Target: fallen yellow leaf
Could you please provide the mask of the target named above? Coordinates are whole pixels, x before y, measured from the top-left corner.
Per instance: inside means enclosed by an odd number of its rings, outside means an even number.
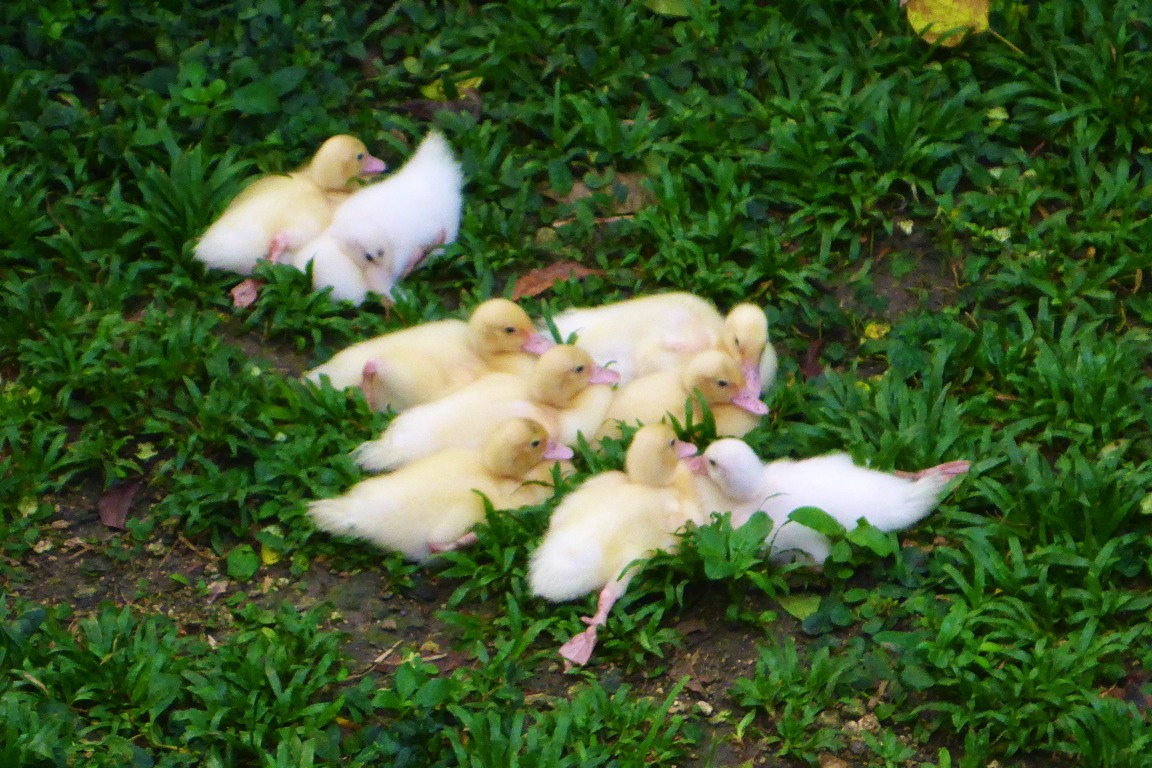
[[[438,79],[422,87],[420,91],[425,98],[437,101],[449,101],[445,91],[442,79]],[[478,90],[482,84],[483,80],[482,76],[476,76],[455,81],[455,86],[458,92],[463,92],[467,90]]]
[[[686,18],[690,17],[690,3],[686,0],[646,0],[645,6],[656,13],[661,15],[679,18]]]
[[[906,7],[907,17],[914,30],[925,40],[930,43],[940,42],[944,46],[954,47],[962,41],[965,32],[977,34],[987,31],[989,27],[989,10],[990,0],[908,0]]]
[[[282,557],[282,554],[274,549],[270,548],[267,544],[261,543],[260,558],[264,565],[272,565],[280,561]]]
[[[887,335],[891,329],[890,324],[875,322],[867,325],[864,330],[864,335],[865,339],[876,340],[880,339]]]

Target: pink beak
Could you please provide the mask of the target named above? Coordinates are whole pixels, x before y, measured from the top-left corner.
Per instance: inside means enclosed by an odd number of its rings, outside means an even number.
[[[684,463],[692,473],[704,476],[707,474],[707,461],[702,454],[684,459]]]
[[[677,454],[679,458],[683,459],[694,456],[697,452],[697,448],[694,444],[678,440],[676,443]]]
[[[745,386],[739,394],[746,395],[754,399],[758,399],[762,392],[762,384],[759,367],[756,362],[748,362],[743,365],[743,372],[746,382]]]
[[[555,441],[549,440],[544,455],[544,459],[555,460],[565,460],[573,458],[574,452],[571,448]]]
[[[742,391],[730,400],[730,403],[754,415],[766,415],[769,411],[768,406],[756,397],[750,396],[746,391]]]
[[[617,371],[611,370],[602,366],[595,365],[592,373],[588,381],[589,384],[614,384],[618,383],[620,379],[620,375]]]
[[[526,353],[538,355],[542,354],[553,347],[556,343],[541,333],[535,333],[522,345],[521,350]]]
[[[383,172],[386,168],[386,164],[380,159],[368,154],[362,161],[361,175],[369,175]]]

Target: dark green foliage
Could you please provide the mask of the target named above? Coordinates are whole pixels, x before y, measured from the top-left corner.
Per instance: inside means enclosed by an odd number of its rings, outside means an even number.
[[[233,624],[212,634],[132,608],[61,608],[56,597],[0,602],[0,765],[705,765],[720,731],[694,710],[678,676],[688,645],[676,626],[711,608],[756,662],[715,687],[716,718],[770,759],[797,766],[846,749],[865,764],[1146,766],[1152,557],[1152,298],[1152,105],[1152,34],[1142,2],[993,2],[993,29],[951,51],[923,45],[892,1],[687,2],[687,17],[659,15],[641,2],[265,2],[243,5],[12,0],[0,6],[0,233],[0,576],[28,589],[24,557],[46,564],[55,520],[91,514],[104,490],[140,479],[144,491],[106,553],[122,562],[177,534],[218,555],[220,575],[254,591],[280,556],[300,580],[318,558],[339,569],[382,571],[396,590],[410,589],[426,569],[317,533],[303,512],[308,499],[341,493],[361,477],[347,453],[389,423],[358,395],[302,384],[295,375],[354,340],[426,320],[462,316],[480,299],[510,294],[516,276],[566,258],[603,271],[524,301],[533,314],[671,288],[693,290],[726,307],[745,299],[765,305],[781,364],[770,418],[747,439],[767,460],[842,451],[879,469],[913,470],[966,457],[974,466],[916,531],[828,530],[834,547],[822,574],[763,560],[766,517],[734,530],[727,516],[685,533],[679,551],[645,562],[601,634],[591,671],[553,681],[556,645],[582,628],[595,597],[556,607],[531,596],[524,576],[556,501],[515,511],[490,510],[475,548],[449,555],[431,571],[453,593],[438,615],[469,662],[442,670],[409,651],[397,666],[356,680],[325,612],[238,604]],[[238,278],[206,270],[191,258],[193,241],[253,175],[297,168],[330,133],[356,133],[395,168],[431,124],[447,133],[464,163],[466,207],[460,239],[400,286],[391,314],[335,303],[290,267],[261,265],[262,298],[249,312],[232,309],[226,293]],[[557,480],[558,498],[594,472],[621,468],[626,440],[578,446],[575,477]],[[464,100],[479,77],[480,111],[421,112],[429,92]],[[716,431],[708,414],[676,429],[703,448]],[[852,735],[843,724],[874,713],[881,728]],[[823,527],[828,517],[809,509],[796,516]]]

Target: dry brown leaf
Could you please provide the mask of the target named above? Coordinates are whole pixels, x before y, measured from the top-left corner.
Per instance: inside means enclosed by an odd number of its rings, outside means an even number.
[[[824,373],[824,366],[819,359],[821,353],[826,344],[825,340],[821,338],[817,338],[810,342],[800,366],[800,370],[805,379],[811,379],[819,376]]]
[[[699,632],[705,632],[709,630],[710,626],[707,622],[699,619],[687,619],[676,625],[676,629],[681,635],[685,636]]]
[[[570,261],[561,261],[539,269],[533,270],[519,277],[515,284],[512,299],[517,300],[522,298],[536,296],[552,287],[556,282],[567,279],[578,279],[592,275],[604,275],[603,271],[595,268],[586,267],[578,263]]]
[[[230,581],[226,579],[223,579],[214,581],[207,585],[206,589],[207,593],[206,603],[210,604],[212,603],[226,592],[230,585]]]
[[[576,181],[569,192],[558,199],[562,202],[572,204],[581,199],[589,197],[597,193],[608,193],[618,197],[618,188],[624,188],[624,198],[612,206],[612,212],[618,215],[636,213],[654,202],[654,196],[644,184],[646,175],[635,172],[616,173],[610,185],[594,190],[582,181]]]
[[[101,522],[108,527],[120,530],[125,529],[125,521],[141,481],[133,480],[115,486],[107,491],[98,501],[98,509]]]

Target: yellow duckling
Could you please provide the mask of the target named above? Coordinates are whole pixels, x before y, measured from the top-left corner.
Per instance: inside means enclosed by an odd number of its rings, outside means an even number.
[[[331,222],[336,202],[341,196],[352,191],[356,177],[379,173],[385,169],[384,162],[369,154],[363,142],[350,135],[337,135],[326,140],[307,165],[291,174],[259,177],[238,195],[198,241],[194,252],[195,258],[214,268],[249,274],[261,258],[276,261],[286,251],[298,248],[319,235]]]
[[[620,431],[618,422],[647,424],[663,420],[669,415],[684,420],[685,406],[691,396],[693,417],[697,421],[700,416],[698,404],[693,393],[698,390],[711,409],[729,404],[759,417],[767,412],[767,407],[762,401],[748,396],[745,390],[745,381],[739,365],[730,355],[715,349],[695,355],[682,369],[654,373],[637,379],[619,390],[608,410],[597,437],[618,436]]]
[[[417,405],[434,401],[471,383],[488,373],[501,372],[528,375],[534,366],[538,352],[548,347],[547,340],[536,331],[527,313],[511,300],[497,298],[479,304],[466,321],[452,319],[430,322],[379,336],[344,349],[324,364],[306,373],[304,378],[318,383],[325,377],[337,388],[360,386],[373,409],[402,411]]]
[[[552,489],[547,486],[553,459],[571,458],[572,452],[550,441],[543,426],[528,419],[511,419],[496,426],[481,450],[451,448],[423,458],[394,473],[364,480],[340,497],[311,502],[307,511],[318,527],[329,532],[366,540],[380,547],[400,552],[413,561],[424,561],[439,552],[455,549],[475,541],[471,529],[484,518],[484,504],[477,491],[488,498],[496,510],[540,503],[552,495]]]
[[[607,384],[615,382],[615,374],[595,365],[588,353],[577,347],[562,345],[553,348],[541,355],[529,380],[506,373],[491,374],[439,400],[413,408],[397,416],[378,439],[364,443],[355,452],[357,463],[363,468],[376,471],[388,470],[447,447],[476,447],[482,444],[495,425],[511,417],[527,417],[544,424],[550,435],[562,444],[574,444],[579,433],[589,434],[600,424],[613,396]]]
[[[724,319],[712,304],[698,296],[683,291],[639,297],[598,307],[569,309],[552,319],[563,340],[577,334],[577,343],[591,354],[598,364],[609,365],[620,374],[622,384],[646,374],[677,367],[693,354],[716,347]]]
[[[591,353],[598,364],[611,366],[620,373],[622,384],[654,372],[682,367],[697,353],[711,349],[721,349],[740,361],[745,376],[747,393],[757,399],[763,388],[770,387],[776,373],[777,357],[768,339],[767,318],[760,308],[748,303],[739,304],[723,317],[709,301],[690,293],[673,292],[640,297],[598,307],[567,310],[552,319],[563,339],[577,334],[577,343]]]
[[[598,627],[603,625],[615,601],[623,595],[635,571],[628,567],[660,550],[672,551],[677,543],[676,532],[688,522],[703,524],[704,514],[696,501],[691,472],[679,459],[695,454],[695,446],[678,441],[670,426],[652,423],[638,430],[627,452],[624,472],[605,472],[590,478],[565,497],[553,514],[546,535],[531,557],[528,578],[533,593],[555,603],[575,599],[595,590],[600,590],[596,614],[583,619],[589,628],[571,639],[559,649],[567,666],[585,664],[596,644]]]

